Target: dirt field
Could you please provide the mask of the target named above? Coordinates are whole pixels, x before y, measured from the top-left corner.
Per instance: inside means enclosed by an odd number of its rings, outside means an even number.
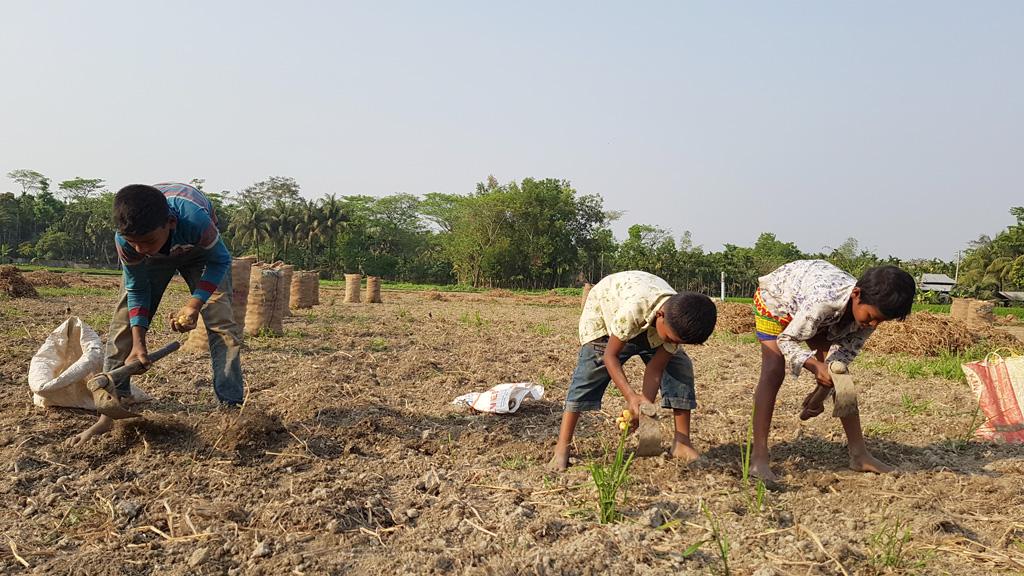
[[[907,380],[863,366],[856,374],[864,388],[860,406],[872,451],[902,470],[882,477],[848,472],[841,428],[829,417],[799,423],[799,403],[813,380],[788,381],[782,392],[773,431],[774,459],[784,482],[768,491],[760,508],[740,478],[740,447],[745,439],[760,352],[751,339],[724,334],[690,351],[697,368],[699,409],[695,414],[695,444],[705,457],[688,467],[660,457],[635,461],[622,523],[601,526],[594,518],[595,492],[584,464],[558,475],[547,472],[568,380],[576,361],[576,297],[384,292],[385,304],[342,305],[340,292],[323,290],[321,305],[287,319],[283,338],[249,338],[243,360],[249,395],[241,414],[217,409],[205,356],[172,355],[135,382],[158,398],[145,411],[146,419],[119,424],[112,433],[80,449],[66,449],[61,442],[93,421],[85,412],[33,408],[25,379],[28,361],[47,333],[72,312],[105,334],[117,279],[97,278],[82,295],[0,300],[0,535],[0,573],[83,574],[607,574],[726,573],[716,543],[706,543],[690,556],[683,552],[708,537],[712,519],[728,542],[728,566],[732,574],[1011,574],[1024,572],[1024,447],[981,443],[970,439],[975,406],[965,383],[936,379]],[[548,395],[511,416],[470,415],[449,405],[452,397],[517,380],[541,382]],[[583,417],[575,448],[579,465],[601,458],[617,436],[613,421],[622,399],[608,394],[604,412]],[[163,314],[185,300],[180,283],[165,301]],[[150,342],[166,343],[173,335],[158,321]],[[627,371],[637,384],[642,368],[635,359]]]

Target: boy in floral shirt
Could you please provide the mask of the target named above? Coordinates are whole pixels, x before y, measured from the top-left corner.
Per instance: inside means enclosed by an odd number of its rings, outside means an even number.
[[[602,398],[609,382],[613,382],[626,400],[636,423],[641,403],[653,401],[660,387],[662,394],[662,406],[673,410],[675,430],[672,455],[689,461],[699,456],[690,443],[690,413],[696,406],[692,362],[679,344],[699,344],[707,340],[716,325],[717,311],[710,299],[700,294],[689,292],[678,293],[663,279],[643,271],[626,271],[609,275],[594,285],[587,298],[579,323],[580,353],[568,392],[557,444],[549,467],[555,470],[564,470],[569,465],[569,447],[581,412],[600,409]],[[637,354],[646,365],[641,394],[634,391],[626,379],[622,364]]]
[[[904,318],[910,313],[916,289],[914,280],[908,273],[894,266],[881,266],[866,270],[858,280],[824,260],[802,260],[790,263],[759,279],[759,286],[754,296],[756,334],[761,343],[762,361],[761,373],[754,397],[752,474],[771,482],[777,478],[771,470],[767,440],[777,394],[787,373],[797,378],[804,368],[814,374],[818,386],[833,387],[828,365],[834,360],[848,365],[857,355],[877,325],[885,321]],[[892,467],[874,458],[866,448],[858,415],[840,418],[848,443],[851,468],[858,471],[882,473],[892,471]],[[804,401],[801,419],[807,419],[823,412],[825,406],[811,402],[813,391]]]

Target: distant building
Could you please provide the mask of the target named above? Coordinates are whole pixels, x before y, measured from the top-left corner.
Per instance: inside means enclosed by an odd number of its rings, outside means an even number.
[[[1000,304],[1006,306],[1019,306],[1024,304],[1024,292],[1010,291],[998,291],[996,294],[1000,301]]]
[[[919,290],[923,292],[928,291],[939,294],[942,301],[948,301],[952,291],[956,284],[955,280],[944,274],[922,274],[919,283]]]

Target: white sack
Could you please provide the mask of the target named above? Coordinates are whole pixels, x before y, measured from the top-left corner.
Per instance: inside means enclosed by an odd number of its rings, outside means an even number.
[[[501,414],[512,413],[516,412],[527,397],[539,401],[544,395],[544,386],[528,383],[506,383],[497,385],[484,392],[473,392],[460,396],[453,400],[453,404],[470,406],[475,411]]]

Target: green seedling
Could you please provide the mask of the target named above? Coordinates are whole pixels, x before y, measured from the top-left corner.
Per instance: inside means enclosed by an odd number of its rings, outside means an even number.
[[[618,521],[622,515],[616,510],[621,490],[623,502],[626,496],[625,491],[630,478],[628,472],[634,456],[631,452],[627,457],[625,447],[628,432],[628,428],[621,431],[617,448],[613,460],[608,464],[601,462],[594,462],[589,465],[592,478],[598,492],[598,518],[600,523],[605,524]]]
[[[901,568],[906,566],[906,544],[911,540],[911,531],[908,524],[897,518],[892,524],[885,522],[870,536],[870,546],[873,552],[872,561],[877,567]]]

